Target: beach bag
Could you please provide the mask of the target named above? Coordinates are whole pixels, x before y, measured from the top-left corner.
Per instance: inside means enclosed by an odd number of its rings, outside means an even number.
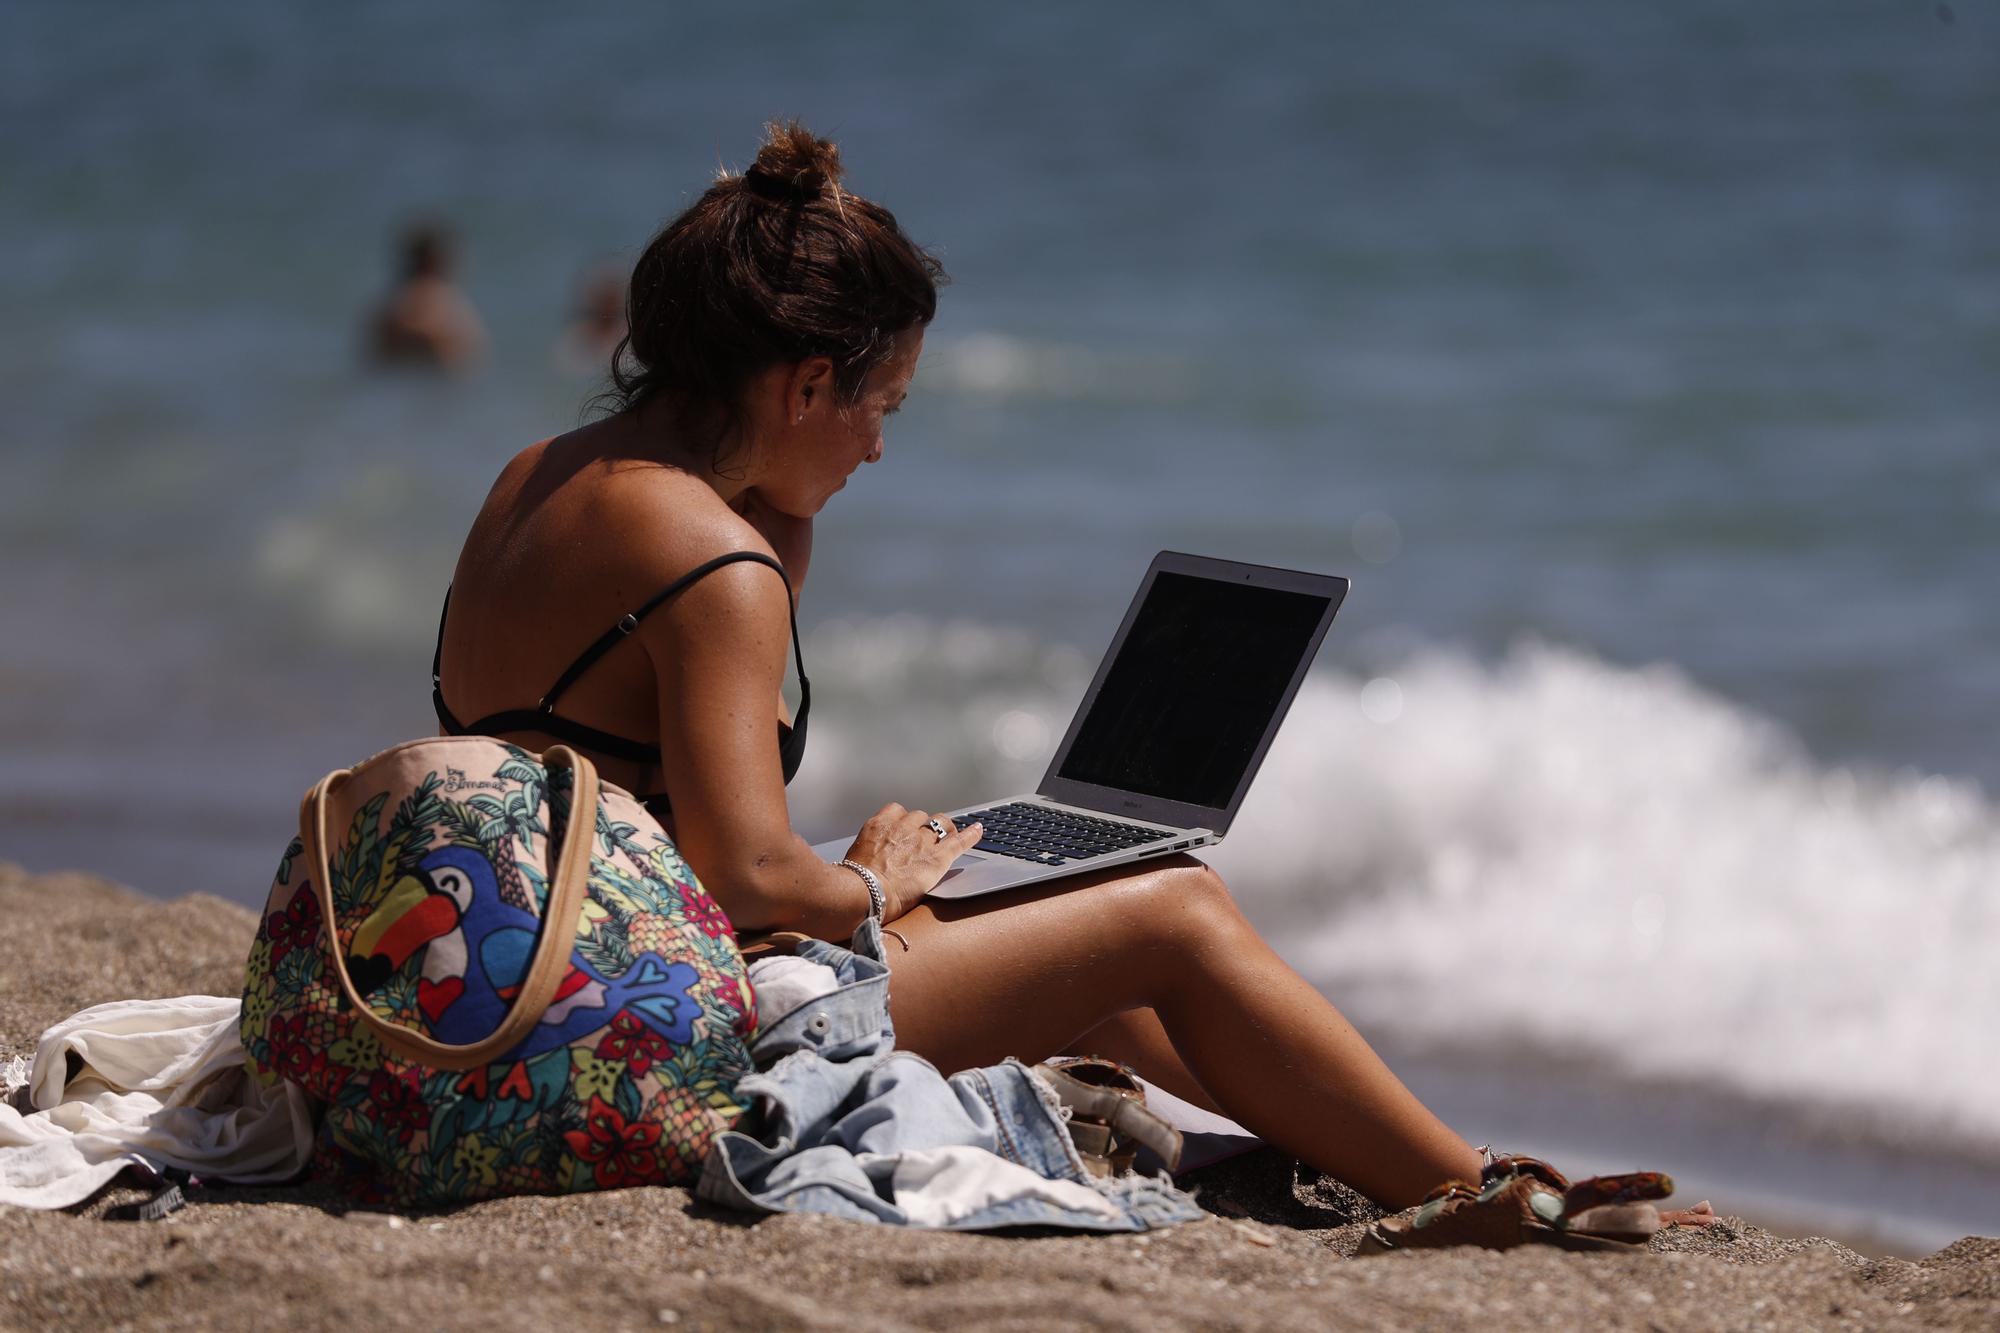
[[[728,917],[698,883],[665,831],[630,795],[599,780],[588,758],[559,746],[542,756],[486,737],[412,740],[320,781],[302,802],[299,835],[284,852],[248,961],[239,1031],[252,1073],[299,1084],[322,1109],[313,1172],[364,1200],[412,1204],[693,1181],[714,1136],[741,1115],[732,1089],[753,1068],[746,1043],[755,1026],[754,999]]]

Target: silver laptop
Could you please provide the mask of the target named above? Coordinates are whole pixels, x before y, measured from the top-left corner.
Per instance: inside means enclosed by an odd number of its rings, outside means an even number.
[[[983,840],[953,865],[929,897],[969,897],[1210,844],[1225,835],[1348,589],[1347,579],[1163,551],[1154,559],[1036,792],[950,812],[954,823],[982,822]],[[837,839],[814,848],[830,861],[844,856],[849,841]]]

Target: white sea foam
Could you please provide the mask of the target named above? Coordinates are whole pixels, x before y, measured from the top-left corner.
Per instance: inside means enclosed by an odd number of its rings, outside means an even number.
[[[1308,976],[1381,1031],[1446,1046],[1485,1043],[1591,1057],[1637,1076],[1703,1082],[1813,1108],[1892,1138],[1934,1135],[2000,1149],[2000,1075],[1990,1063],[2000,996],[2000,817],[1976,786],[1932,775],[1871,775],[1815,765],[1777,727],[1664,669],[1620,670],[1570,650],[1524,644],[1494,669],[1449,655],[1418,656],[1395,673],[1403,706],[1392,722],[1371,720],[1368,684],[1335,678],[1310,682],[1241,820],[1215,858],[1251,904],[1277,895],[1289,920],[1325,916],[1291,953]]]
[[[1409,1045],[1495,1047],[1533,1057],[1581,1057],[1636,1077],[1729,1088],[1895,1140],[1940,1135],[1983,1153],[2000,1149],[2000,1075],[1990,1060],[2000,999],[2000,817],[1977,786],[1935,775],[1866,773],[1814,763],[1781,728],[1663,668],[1617,668],[1574,650],[1524,642],[1496,665],[1430,649],[1365,679],[1322,673],[1308,680],[1234,830],[1212,856],[1249,910],[1301,969],[1374,1033]],[[827,703],[800,800],[822,822],[889,799],[969,800],[1032,787],[1047,752],[1024,753],[1030,728],[1055,741],[1083,684],[1085,662],[1010,631],[901,622],[832,628],[812,643]]]

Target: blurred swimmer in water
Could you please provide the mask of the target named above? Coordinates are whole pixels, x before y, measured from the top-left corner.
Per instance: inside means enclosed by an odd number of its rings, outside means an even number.
[[[625,275],[618,269],[604,268],[587,275],[581,285],[572,316],[555,349],[556,365],[566,373],[579,376],[601,374],[626,334]]]
[[[436,224],[422,223],[407,228],[400,242],[398,278],[393,288],[369,318],[366,335],[369,359],[378,365],[463,372],[483,359],[488,343],[486,332],[473,307],[452,280],[456,257],[452,234]]]

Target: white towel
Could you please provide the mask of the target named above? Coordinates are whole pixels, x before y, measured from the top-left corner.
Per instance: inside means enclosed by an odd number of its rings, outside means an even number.
[[[791,955],[775,955],[759,959],[749,966],[748,975],[755,996],[759,1027],[766,1027],[810,1001],[839,989],[839,978],[830,966]]]
[[[1087,1185],[1069,1180],[1048,1179],[1027,1168],[980,1147],[958,1145],[903,1153],[896,1157],[892,1183],[895,1204],[906,1212],[912,1226],[944,1228],[991,1207],[1018,1201],[1042,1201],[1074,1212],[1116,1218],[1121,1211],[1100,1192]],[[865,1163],[872,1160],[864,1154],[856,1160]]]
[[[27,1078],[25,1112],[14,1095],[0,1105],[0,1203],[43,1209],[69,1206],[89,1197],[129,1164],[182,1170],[242,1182],[286,1180],[303,1170],[312,1148],[313,1126],[309,1100],[289,1082],[270,1089],[248,1075],[238,1033],[239,999],[188,995],[170,999],[119,1001],[88,1008],[44,1032]],[[79,1066],[71,1076],[72,1054]]]

